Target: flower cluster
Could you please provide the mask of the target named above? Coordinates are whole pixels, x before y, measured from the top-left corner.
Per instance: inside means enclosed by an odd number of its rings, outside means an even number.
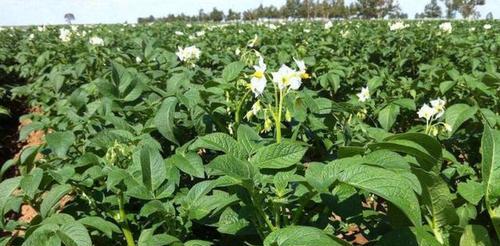
[[[333,23],[330,21],[329,21],[324,24],[324,28],[328,30],[329,29],[333,27]]]
[[[278,71],[271,73],[273,83],[282,91],[286,91],[288,88],[294,90],[298,90],[302,83],[302,79],[308,79],[309,75],[306,71],[306,67],[304,61],[294,59],[298,70],[293,69],[288,66],[284,64],[280,67]],[[255,97],[261,96],[266,86],[267,80],[265,73],[267,67],[262,56],[260,55],[258,65],[253,66],[255,71],[252,75],[250,82],[250,90],[254,93]]]
[[[62,28],[60,29],[59,30],[59,34],[60,32],[59,39],[63,42],[69,42],[71,39],[71,31],[67,29],[63,28]]]
[[[390,31],[394,31],[404,29],[410,26],[408,25],[410,24],[403,24],[405,23],[401,21],[397,21],[399,22],[391,23],[393,24],[389,23],[388,22]]]
[[[95,36],[94,36],[90,38],[89,41],[90,44],[96,46],[103,46],[104,44],[104,40],[102,38]]]
[[[370,99],[370,92],[368,87],[363,87],[361,90],[361,92],[356,94],[356,95],[358,98],[359,102],[364,102]]]
[[[452,24],[450,22],[446,22],[441,24],[440,23],[439,27],[443,32],[447,33],[451,33],[452,31]]]
[[[425,102],[417,113],[419,117],[426,120],[426,128],[425,132],[428,134],[437,135],[439,130],[438,131],[437,125],[441,124],[447,132],[452,132],[451,126],[447,124],[439,121],[436,125],[432,123],[437,120],[443,116],[445,112],[446,101],[440,98],[438,98],[430,101],[430,105]]]
[[[199,59],[201,55],[201,50],[194,46],[190,46],[184,48],[178,47],[178,52],[177,50],[176,54],[181,61],[194,64],[195,61]]]

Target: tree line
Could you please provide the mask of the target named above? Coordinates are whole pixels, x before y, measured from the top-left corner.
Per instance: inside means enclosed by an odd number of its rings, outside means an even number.
[[[367,19],[380,18],[403,19],[408,18],[407,14],[402,12],[399,4],[397,0],[358,0],[347,5],[344,0],[287,0],[285,4],[279,7],[273,6],[265,6],[261,4],[256,8],[240,12],[230,9],[226,13],[214,7],[210,12],[200,9],[197,15],[173,14],[158,18],[153,16],[142,18],[138,18],[138,22],[142,23],[158,21],[211,21],[218,22],[222,21],[249,20],[255,20],[263,18],[323,18],[354,19]],[[464,18],[475,17],[479,17],[477,6],[485,4],[485,0],[438,0],[444,4],[446,9],[443,11],[437,0],[432,0],[425,7],[423,13],[417,13],[415,18],[455,18],[458,13]]]

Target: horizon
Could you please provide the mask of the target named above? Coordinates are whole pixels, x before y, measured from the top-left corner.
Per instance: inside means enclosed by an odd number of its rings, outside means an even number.
[[[174,2],[159,0],[76,0],[69,1],[50,0],[3,0],[0,3],[0,8],[3,13],[0,16],[0,26],[21,26],[44,25],[52,25],[67,24],[63,17],[67,13],[73,13],[75,16],[75,21],[71,24],[106,24],[137,23],[138,18],[146,18],[152,15],[156,18],[165,17],[170,14],[179,14],[183,13],[190,16],[196,15],[201,8],[209,13],[214,7],[225,12],[231,9],[241,12],[245,10],[257,8],[259,5],[280,7],[287,1],[283,0],[270,0],[266,1],[260,0],[226,0],[222,1],[212,0],[185,0],[181,2]],[[415,19],[415,14],[423,12],[424,6],[430,2],[430,0],[421,1],[407,0],[400,0],[399,3],[402,12],[408,14],[408,19]],[[500,17],[500,1],[492,0],[486,0],[486,5],[476,7],[483,20],[487,13],[491,12],[496,20]],[[346,0],[346,5],[348,5],[356,0]],[[444,13],[445,8],[441,2],[439,2]],[[459,14],[453,19],[461,19]]]

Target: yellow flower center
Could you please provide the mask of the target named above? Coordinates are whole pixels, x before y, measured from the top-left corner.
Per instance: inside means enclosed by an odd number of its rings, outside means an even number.
[[[264,73],[261,71],[256,71],[253,75],[254,77],[259,78],[259,79],[264,77]]]
[[[304,79],[309,79],[310,77],[310,76],[307,72],[303,72],[302,74],[301,72],[301,78]]]

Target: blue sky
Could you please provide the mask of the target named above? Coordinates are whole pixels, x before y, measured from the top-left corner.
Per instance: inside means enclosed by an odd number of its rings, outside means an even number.
[[[168,0],[0,0],[0,25],[19,25],[42,24],[57,24],[64,23],[64,14],[70,12],[74,14],[76,18],[75,23],[122,23],[126,21],[130,23],[136,23],[137,17],[145,17],[150,15],[159,16],[165,16],[170,13],[178,14],[182,12],[188,14],[196,14],[200,8],[209,10],[215,7],[225,10],[232,8],[240,11],[257,7],[259,4],[280,6],[286,0]],[[398,0],[404,12],[408,13],[411,18],[417,12],[422,12],[424,7],[430,0]],[[480,12],[483,17],[491,11],[496,19],[500,17],[500,0],[486,0],[487,4],[479,8]],[[347,4],[355,0],[346,0]]]

